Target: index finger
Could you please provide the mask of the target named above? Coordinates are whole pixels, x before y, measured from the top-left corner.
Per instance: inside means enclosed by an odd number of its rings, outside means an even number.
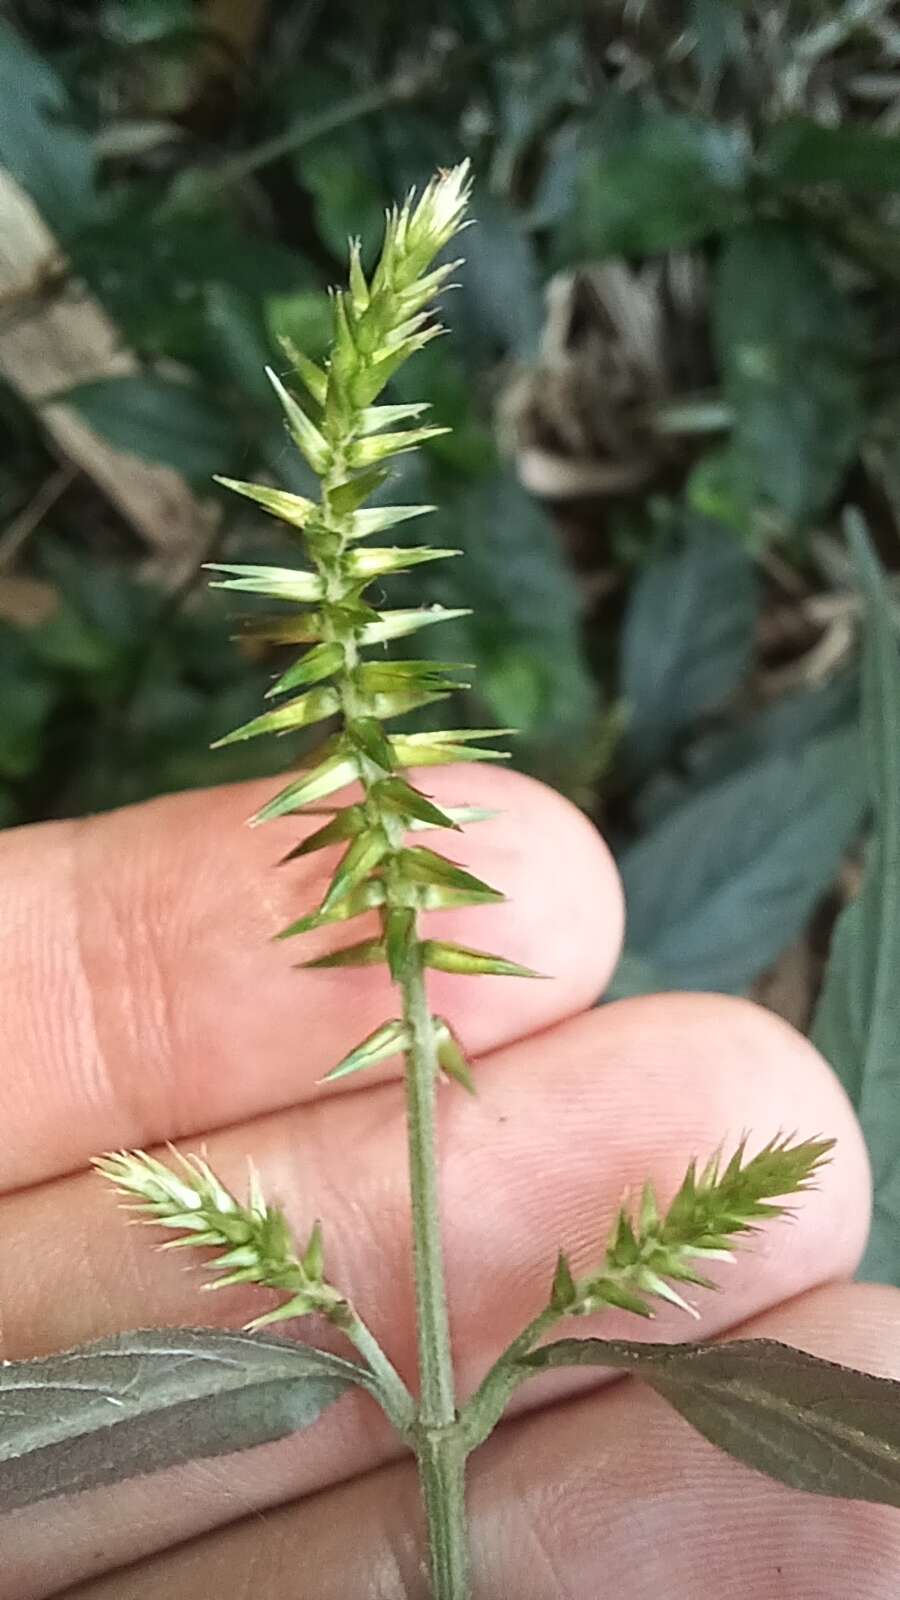
[[[276,869],[277,860],[315,823],[294,818],[251,832],[243,823],[272,788],[268,782],[165,798],[98,818],[11,830],[0,839],[4,899],[0,920],[0,1043],[5,1068],[0,1079],[0,1192],[69,1172],[102,1148],[147,1144],[207,1130],[318,1096],[318,1080],[349,1049],[397,1011],[384,968],[299,972],[295,963],[348,940],[333,928],[284,945],[270,943],[276,931],[318,903],[334,854],[325,852]],[[621,894],[612,860],[594,829],[566,800],[532,780],[511,772],[457,767],[426,779],[441,804],[480,803],[502,814],[453,839],[451,853],[507,894],[507,904],[439,914],[440,935],[488,948],[556,976],[557,982],[451,977],[436,972],[431,989],[435,1011],[448,1015],[473,1055],[526,1035],[585,1008],[601,990],[617,958],[622,924]]]

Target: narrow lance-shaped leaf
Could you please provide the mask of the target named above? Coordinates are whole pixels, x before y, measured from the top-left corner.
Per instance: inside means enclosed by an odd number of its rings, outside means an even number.
[[[289,337],[282,335],[279,342],[287,357],[292,363],[312,398],[320,405],[324,404],[327,391],[327,373],[302,352]]]
[[[500,761],[509,759],[509,752],[492,750],[470,744],[468,740],[480,737],[494,737],[511,730],[462,730],[451,735],[446,733],[398,735],[390,739],[397,765],[404,767],[442,765],[468,761]]]
[[[368,823],[362,806],[350,805],[338,811],[329,823],[325,824],[295,846],[281,858],[281,865],[328,847],[345,841],[366,830]]]
[[[437,508],[432,505],[394,505],[366,508],[356,511],[352,519],[350,538],[354,540],[362,539],[387,530],[404,522],[432,512]]]
[[[425,706],[442,702],[448,699],[451,691],[448,687],[415,687],[409,683],[386,691],[375,693],[371,698],[371,709],[374,717],[380,721],[385,721]]]
[[[381,781],[376,791],[380,804],[394,814],[402,817],[410,822],[419,822],[428,827],[447,828],[460,832],[460,825],[449,813],[436,806],[430,798],[400,777],[392,777]]]
[[[266,372],[284,410],[292,437],[314,472],[321,476],[327,471],[330,459],[330,449],[324,436],[293,397],[289,393],[271,368],[267,368]]]
[[[323,580],[315,573],[296,569],[246,564],[229,564],[212,562],[205,564],[208,570],[229,574],[226,578],[211,582],[210,587],[232,590],[238,592],[262,594],[278,600],[301,602],[316,601],[323,597]]]
[[[460,550],[420,547],[376,547],[352,551],[345,559],[345,569],[352,579],[369,579],[407,570],[412,567],[436,561],[450,559],[461,554]]]
[[[499,814],[496,810],[471,806],[462,806],[458,807],[447,807],[445,814],[453,828],[460,829],[481,822],[496,820]],[[439,825],[430,820],[425,821],[417,819],[410,821],[410,830],[415,832],[426,831]]]
[[[431,940],[427,940],[421,945],[422,959],[426,967],[457,974],[510,976],[528,978],[539,978],[542,974],[509,960],[453,943]]]
[[[276,940],[281,941],[298,936],[322,927],[347,921],[383,905],[385,900],[384,884],[378,879],[370,879],[351,891],[327,910],[317,908],[292,923],[275,935]]]
[[[373,716],[355,717],[347,726],[348,737],[356,748],[371,761],[386,773],[392,772],[396,765],[396,761],[391,741],[385,733],[378,719]]]
[[[360,665],[356,674],[359,685],[368,692],[392,693],[404,686],[417,685],[421,690],[440,691],[471,687],[469,680],[461,679],[459,675],[462,668],[459,664],[422,661],[388,661],[368,661]]]
[[[223,486],[255,502],[271,515],[299,529],[305,527],[312,513],[318,509],[314,502],[298,495],[267,486],[216,475],[214,480]]]
[[[339,709],[340,700],[336,690],[329,687],[316,687],[272,711],[264,713],[219,739],[211,748],[216,749],[257,736],[268,734],[284,734],[313,724],[331,716]]]
[[[525,1357],[523,1365],[535,1369],[590,1365],[630,1372],[649,1384],[709,1441],[747,1465],[794,1488],[819,1494],[900,1506],[900,1383],[830,1362],[772,1340],[750,1340],[710,1344],[650,1344],[592,1339],[560,1341]]]
[[[453,910],[478,905],[494,905],[504,898],[493,891],[470,888],[462,889],[443,884],[422,883],[407,884],[405,897],[421,911],[434,911]]]
[[[336,485],[329,490],[328,501],[331,511],[341,517],[356,512],[366,499],[385,483],[389,475],[386,469],[379,467],[373,467],[346,478],[345,482]]]
[[[476,1094],[476,1087],[467,1058],[460,1043],[446,1019],[433,1017],[438,1061],[441,1072],[448,1078],[458,1083],[472,1095]]]
[[[302,686],[317,683],[337,672],[343,667],[345,658],[343,647],[335,642],[325,642],[308,651],[283,674],[266,692],[267,699]]]
[[[356,375],[350,385],[351,397],[355,405],[370,406],[400,367],[413,355],[424,348],[434,339],[441,336],[443,329],[433,326],[405,341],[396,349]]]
[[[372,938],[300,964],[310,970],[372,965],[386,962],[386,952],[384,943],[380,939]]]
[[[410,420],[415,420],[431,407],[428,402],[392,405],[386,404],[368,408],[361,413],[359,426],[361,434],[368,436],[399,423]]]
[[[364,645],[387,642],[413,634],[422,628],[472,615],[467,608],[446,608],[435,605],[429,607],[396,609],[381,612],[379,620],[364,627],[360,634],[360,643]]]
[[[389,848],[388,839],[378,830],[373,830],[362,834],[351,843],[337,867],[320,908],[320,913],[327,913],[335,907],[341,899],[360,885],[385,857]]]
[[[339,1061],[320,1081],[324,1083],[334,1082],[370,1067],[408,1048],[409,1036],[406,1025],[402,1021],[396,1020],[384,1024],[367,1037],[363,1042]]]
[[[376,434],[360,439],[350,447],[348,454],[349,465],[354,469],[367,467],[399,454],[414,450],[424,443],[452,431],[445,426],[427,426],[407,431]]]
[[[244,639],[257,640],[278,644],[305,644],[321,640],[326,629],[325,619],[321,610],[299,611],[283,614],[249,617],[241,619],[239,637]]]
[[[48,1358],[4,1364],[0,1371],[0,1509],[4,1512],[55,1496],[80,1492],[189,1461],[227,1454],[287,1436],[308,1425],[352,1384],[368,1384],[365,1370],[345,1360],[293,1343],[210,1330],[174,1329],[127,1333]]]
[[[437,853],[422,846],[412,846],[400,852],[399,861],[404,877],[409,881],[439,885],[462,890],[474,891],[486,899],[501,901],[505,898],[501,892],[496,890],[476,876]]]
[[[257,825],[298,810],[305,805],[322,799],[356,780],[359,775],[358,758],[341,740],[325,746],[328,753],[317,765],[281,790],[251,818],[251,825]]]

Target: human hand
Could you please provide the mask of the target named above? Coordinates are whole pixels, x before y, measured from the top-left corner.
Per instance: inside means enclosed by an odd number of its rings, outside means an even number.
[[[214,1321],[235,1327],[260,1308],[258,1298],[233,1289],[202,1300],[180,1254],[155,1255],[143,1230],[125,1228],[107,1189],[83,1168],[93,1152],[178,1138],[190,1150],[206,1142],[216,1172],[240,1189],[248,1153],[302,1235],[322,1216],[332,1277],[348,1290],[406,1377],[415,1366],[402,1097],[389,1069],[322,1090],[318,1077],[386,1014],[383,972],[294,972],[298,947],[271,946],[267,937],[309,903],[326,878],[320,856],[273,869],[303,824],[294,819],[254,833],[240,827],[260,794],[254,786],[163,800],[99,819],[16,830],[0,837],[3,886],[0,1325],[4,1358],[41,1354],[127,1327]],[[651,1173],[664,1195],[678,1183],[687,1161],[751,1130],[760,1143],[779,1130],[838,1138],[818,1191],[798,1199],[796,1225],[772,1224],[722,1274],[722,1294],[698,1296],[699,1326],[663,1311],[653,1337],[749,1333],[782,1339],[828,1357],[900,1377],[900,1300],[893,1290],[849,1285],[868,1227],[868,1167],[844,1095],[815,1051],[779,1020],[743,1002],[715,996],[664,995],[588,1010],[617,961],[623,912],[614,867],[591,827],[559,797],[516,774],[478,771],[478,801],[502,809],[503,820],[475,827],[455,853],[509,893],[509,904],[441,917],[447,933],[558,975],[554,983],[434,977],[435,1010],[448,1014],[478,1062],[476,1100],[451,1089],[441,1101],[449,1288],[463,1394],[543,1302],[560,1243],[581,1269],[596,1261],[623,1191]],[[891,1509],[808,1497],[769,1482],[714,1451],[647,1389],[579,1372],[542,1377],[520,1389],[513,1414],[471,1464],[471,1497],[478,1600],[769,1600],[894,1599],[900,1580],[900,1520]],[[424,1594],[415,1472],[371,1401],[352,1394],[307,1432],[273,1446],[16,1513],[0,1522],[0,1600],[35,1600],[65,1592],[73,1600],[241,1600],[418,1600]],[[461,767],[427,779],[441,802],[469,800],[472,775]],[[635,1336],[635,1319],[607,1314],[602,1334]],[[334,928],[308,937],[304,957],[337,942]]]

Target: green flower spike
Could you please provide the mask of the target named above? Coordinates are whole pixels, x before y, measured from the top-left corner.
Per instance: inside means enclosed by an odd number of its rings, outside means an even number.
[[[388,482],[391,460],[446,431],[422,420],[426,405],[384,403],[379,398],[397,369],[441,332],[430,308],[459,263],[436,260],[464,223],[470,178],[465,162],[389,213],[381,256],[368,276],[357,243],[350,246],[349,286],[332,294],[332,344],[323,365],[286,345],[293,379],[269,373],[290,436],[320,482],[315,499],[224,477],[219,482],[284,523],[303,554],[289,566],[214,564],[216,586],[269,599],[275,610],[244,625],[251,638],[304,647],[270,689],[264,709],[220,744],[330,723],[312,764],[291,778],[252,820],[254,825],[304,812],[316,821],[284,855],[286,862],[329,848],[337,856],[321,899],[275,936],[292,940],[318,928],[368,921],[337,948],[301,963],[338,988],[343,967],[384,965],[397,990],[395,1014],[349,1050],[322,1080],[334,1085],[397,1057],[403,1058],[418,1351],[419,1398],[415,1399],[346,1295],[326,1279],[322,1231],[315,1222],[303,1249],[295,1245],[282,1210],[267,1203],[254,1174],[244,1203],[222,1184],[204,1159],[173,1154],[170,1166],[141,1152],[108,1154],[95,1165],[129,1200],[141,1218],[177,1234],[164,1248],[204,1248],[211,1287],[254,1285],[277,1291],[281,1302],[249,1324],[253,1329],[318,1312],[343,1332],[365,1360],[364,1369],[340,1361],[340,1383],[362,1382],[418,1458],[433,1600],[472,1600],[464,1485],[467,1457],[493,1431],[517,1385],[542,1366],[597,1364],[641,1373],[702,1432],[733,1454],[795,1486],[900,1504],[900,1428],[883,1409],[883,1380],[870,1379],[767,1342],[673,1347],[591,1339],[541,1343],[561,1319],[617,1307],[648,1318],[659,1300],[692,1312],[682,1287],[712,1289],[709,1266],[732,1261],[735,1244],[786,1211],[785,1198],[810,1188],[831,1147],[829,1141],[774,1139],[749,1160],[743,1142],[728,1162],[691,1163],[672,1202],[662,1210],[649,1182],[636,1209],[620,1208],[599,1267],[580,1280],[560,1253],[546,1305],[495,1362],[469,1401],[457,1405],[439,1207],[437,1096],[441,1081],[474,1091],[471,1068],[448,1019],[432,1014],[426,983],[431,973],[532,978],[537,974],[506,959],[422,932],[421,914],[498,902],[502,893],[417,835],[450,833],[488,813],[441,806],[407,770],[505,758],[492,742],[507,729],[391,732],[392,719],[445,698],[467,681],[459,664],[388,658],[381,647],[462,612],[432,607],[380,609],[369,587],[394,573],[456,555],[457,551],[391,545],[391,529],[433,508],[372,501]],[[325,1369],[333,1399],[335,1357],[304,1347],[321,1383]],[[288,1344],[270,1338],[265,1354],[280,1384]],[[230,1429],[208,1426],[208,1450],[237,1447]],[[260,1442],[259,1428],[248,1405],[240,1411],[243,1444]],[[103,1413],[103,1461],[87,1484],[105,1481],[109,1415]],[[146,1361],[147,1335],[135,1335],[141,1362]],[[846,1382],[860,1405],[845,1412]],[[50,1430],[57,1429],[58,1395],[54,1392]],[[281,1412],[265,1437],[280,1437]]]

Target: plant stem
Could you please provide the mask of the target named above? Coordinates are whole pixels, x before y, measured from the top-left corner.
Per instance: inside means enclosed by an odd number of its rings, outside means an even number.
[[[465,1446],[457,1423],[438,1186],[436,1128],[437,1051],[418,941],[413,937],[402,987],[404,1017],[411,1037],[405,1075],[421,1397],[417,1451],[428,1534],[434,1600],[467,1600],[471,1592],[465,1505]]]
[[[517,1362],[530,1353],[540,1338],[560,1321],[564,1313],[551,1305],[544,1309],[505,1350],[488,1372],[479,1387],[466,1404],[461,1419],[467,1453],[471,1453],[489,1437],[502,1416],[513,1392],[528,1374],[518,1369]]]
[[[433,1027],[425,992],[424,976],[417,950],[410,951],[410,971],[402,986],[404,1017],[412,1037],[406,1065],[406,1090],[410,1177],[421,1388],[421,1423],[426,1428],[444,1428],[455,1421],[455,1401],[440,1219],[436,1155],[436,1091],[438,1067]]]
[[[416,1418],[416,1406],[411,1394],[375,1337],[353,1308],[349,1305],[347,1319],[336,1316],[332,1319],[363,1356],[378,1382],[379,1396],[385,1413],[401,1435],[408,1438],[412,1435]]]
[[[422,1434],[417,1453],[428,1535],[431,1581],[433,1600],[471,1600],[471,1573],[465,1501],[465,1472],[466,1450],[458,1428],[454,1427]]]

